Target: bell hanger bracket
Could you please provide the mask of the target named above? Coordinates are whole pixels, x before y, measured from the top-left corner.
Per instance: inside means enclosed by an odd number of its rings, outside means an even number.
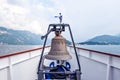
[[[43,39],[49,35],[50,33],[54,31],[55,32],[59,32],[57,31],[61,32],[65,31],[65,27],[70,25],[68,24],[50,24],[49,27],[49,29],[47,33],[43,36],[41,36],[41,39]]]

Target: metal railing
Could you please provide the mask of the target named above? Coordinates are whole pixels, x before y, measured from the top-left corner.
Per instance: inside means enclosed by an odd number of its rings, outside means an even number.
[[[120,55],[119,55],[108,53],[92,50],[76,47],[77,53],[78,51],[79,59],[81,64],[82,74],[82,80],[119,80],[120,78]],[[38,48],[36,49],[28,50],[26,51],[18,52],[11,54],[4,55],[0,56],[0,80],[33,80],[37,79],[37,69],[38,63],[42,48]],[[68,51],[71,53],[74,53],[74,51],[73,47],[68,47]],[[51,47],[46,47],[45,50],[45,52],[48,52],[50,48]],[[73,61],[74,64],[72,65],[75,65],[75,61]],[[29,77],[28,75],[29,73]]]
[[[81,58],[83,57],[91,61],[91,62],[88,61],[86,62],[87,66],[95,65],[93,66],[95,67],[89,69],[93,69],[92,71],[95,72],[93,71],[98,69],[95,69],[99,66],[98,65],[102,67],[103,67],[105,68],[101,68],[101,72],[102,70],[104,73],[99,73],[100,71],[95,71],[97,72],[93,75],[98,74],[96,75],[101,75],[103,74],[103,77],[105,74],[104,80],[118,80],[120,79],[120,76],[117,75],[120,75],[120,57],[119,53],[118,55],[116,54],[103,52],[99,51],[93,50],[82,48],[77,47],[76,46],[79,57],[79,60],[83,60]],[[73,52],[73,47],[71,46],[69,50],[71,51],[69,52]],[[87,75],[88,73],[92,74],[93,73],[89,71],[91,70],[88,70]],[[101,79],[97,78],[96,80],[102,80],[103,80],[103,78]],[[81,62],[82,65],[84,65],[82,66],[86,65]],[[89,79],[91,80],[95,80],[95,79]],[[85,68],[83,67],[81,68],[84,69]],[[86,60],[82,61],[85,62],[85,61]],[[84,71],[83,69],[83,73],[84,73]],[[83,79],[86,80],[88,79]],[[85,77],[87,77],[86,75]]]

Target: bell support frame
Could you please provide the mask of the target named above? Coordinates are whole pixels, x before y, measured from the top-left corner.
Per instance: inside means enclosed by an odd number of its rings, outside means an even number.
[[[81,80],[81,69],[80,63],[76,49],[75,44],[72,33],[71,29],[69,24],[50,24],[47,31],[46,35],[41,37],[41,39],[45,38],[42,51],[40,58],[39,64],[38,67],[38,73],[37,71],[38,76],[38,80],[41,80],[42,76],[39,76],[45,73],[40,71],[43,71],[39,68],[42,66],[42,61],[45,47],[48,36],[50,33],[51,32],[52,32],[55,31],[53,32],[57,31],[61,31],[59,32],[65,31],[65,28],[68,27],[71,38],[73,45],[75,53],[75,54],[77,61],[79,70],[78,68],[79,73],[80,71],[79,75],[80,73],[80,78],[77,80]],[[77,74],[77,76],[78,76],[78,75]]]

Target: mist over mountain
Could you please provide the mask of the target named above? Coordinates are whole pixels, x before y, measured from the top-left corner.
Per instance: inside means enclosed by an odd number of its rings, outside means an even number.
[[[0,27],[0,44],[4,44],[19,45],[24,45],[22,44],[27,45],[39,45],[37,44],[41,45],[43,41],[41,39],[41,35],[35,34],[28,31],[20,30],[18,30],[8,29],[4,27]]]
[[[17,30],[9,29],[4,27],[0,27],[0,45],[6,44],[11,45],[43,45],[44,41],[45,40],[41,40],[41,36],[43,35],[37,35],[39,34],[32,33],[28,31],[21,30]],[[47,43],[45,44],[50,45],[51,43],[50,44],[51,40],[52,39],[47,39]],[[72,43],[68,40],[66,40],[66,44],[69,45]]]
[[[109,44],[114,45],[120,45],[120,35],[113,36],[111,35],[99,35],[101,36],[97,36],[88,40],[84,42],[79,43],[81,44],[94,45],[94,44],[101,45],[111,45]]]
[[[0,44],[4,44],[15,45],[42,45],[44,40],[41,40],[41,35],[39,34],[40,35],[33,33],[32,33],[28,31],[21,30],[17,30],[9,29],[4,27],[0,27]],[[120,34],[114,36],[110,35],[103,35],[97,36],[88,40],[84,42],[80,42],[79,44],[95,45],[111,45],[109,44],[114,45],[120,45]],[[67,44],[71,44],[71,42],[67,40],[66,42]],[[48,39],[48,42],[46,42],[50,44],[51,40],[50,42],[51,39]]]

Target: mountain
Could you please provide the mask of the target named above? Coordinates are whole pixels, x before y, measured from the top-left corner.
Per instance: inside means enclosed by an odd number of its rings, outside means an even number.
[[[19,45],[36,45],[40,44],[38,45],[42,44],[41,35],[35,34],[28,31],[18,30],[16,30],[8,29],[4,27],[0,27],[0,44],[4,44]]]
[[[84,42],[79,43],[81,44],[85,44],[92,45],[96,44],[101,45],[106,45],[110,44],[115,45],[120,45],[120,36],[116,36],[108,35],[100,35],[102,36],[97,36]]]
[[[17,45],[42,45],[44,41],[45,40],[41,40],[41,35],[35,34],[28,31],[21,30],[17,30],[9,29],[4,27],[0,27],[0,44],[4,44]],[[50,45],[51,39],[47,39],[47,43],[46,44]],[[69,45],[72,43],[68,40],[66,40],[66,44]]]

